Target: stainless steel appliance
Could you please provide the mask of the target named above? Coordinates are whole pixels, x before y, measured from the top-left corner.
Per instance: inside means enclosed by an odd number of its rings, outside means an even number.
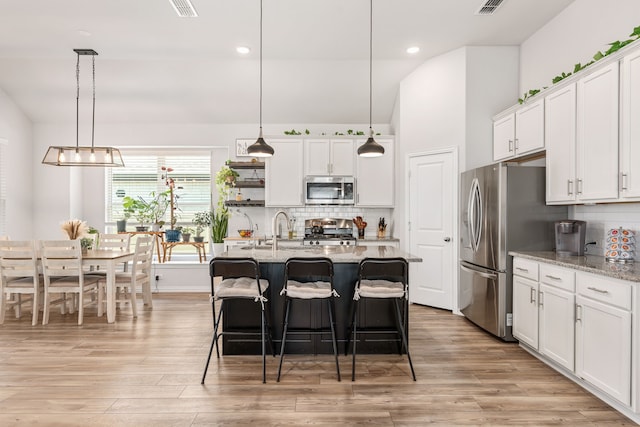
[[[500,163],[468,171],[461,174],[460,217],[460,266],[459,305],[462,312],[468,319],[489,332],[507,341],[512,341],[512,257],[507,255],[510,250],[551,250],[554,246],[554,221],[567,216],[566,206],[545,206],[545,167],[521,166]]]
[[[556,252],[558,255],[573,256],[583,256],[585,248],[586,221],[570,220],[564,220],[555,222],[555,242]]]
[[[355,201],[355,179],[351,176],[307,176],[305,179],[305,203],[308,205],[352,205]]]
[[[357,243],[353,235],[353,221],[349,219],[325,218],[319,219],[309,219],[305,220],[305,235],[303,239],[303,245],[308,246],[332,246],[336,245],[345,246],[353,246]]]

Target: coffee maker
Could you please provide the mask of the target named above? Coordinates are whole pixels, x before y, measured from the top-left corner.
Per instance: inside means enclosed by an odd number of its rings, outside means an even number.
[[[555,222],[555,238],[556,252],[558,255],[571,256],[584,256],[585,244],[586,222],[577,220],[563,220]]]

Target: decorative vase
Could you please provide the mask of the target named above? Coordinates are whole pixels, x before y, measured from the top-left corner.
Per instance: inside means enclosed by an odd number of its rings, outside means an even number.
[[[153,225],[152,223],[151,230],[155,232],[156,232],[160,231],[161,225],[158,223],[154,223]]]
[[[213,252],[214,256],[219,256],[223,254],[224,252],[224,243],[213,243]]]
[[[181,231],[179,230],[167,230],[165,231],[166,241],[169,242],[179,242],[180,240]]]
[[[191,237],[191,234],[189,233],[182,233],[182,238],[184,242],[189,242]]]

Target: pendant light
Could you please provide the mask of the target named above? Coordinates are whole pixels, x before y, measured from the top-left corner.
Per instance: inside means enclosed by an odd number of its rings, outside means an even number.
[[[255,143],[254,143],[247,148],[247,154],[258,157],[271,157],[274,153],[273,147],[269,146],[263,138],[262,119],[262,69],[263,65],[262,56],[263,10],[263,0],[260,0],[260,18],[259,63],[259,68],[260,82],[259,89],[260,93],[259,100],[260,104],[259,109],[259,119],[260,125],[259,136]]]
[[[370,0],[370,20],[369,45],[370,49],[369,68],[369,93],[370,97],[369,108],[369,136],[366,142],[361,146],[357,150],[358,155],[362,157],[378,157],[384,155],[384,147],[377,143],[374,139],[374,133],[372,127],[372,37],[373,15],[372,6],[373,0]]]
[[[86,166],[109,167],[123,167],[124,163],[119,150],[113,147],[100,147],[94,145],[95,111],[95,57],[99,54],[91,49],[74,49],[77,55],[76,74],[77,91],[76,102],[76,146],[50,146],[41,163],[57,166]],[[92,56],[93,97],[91,135],[91,146],[84,147],[79,145],[79,103],[80,85],[79,81],[80,59],[80,56]]]

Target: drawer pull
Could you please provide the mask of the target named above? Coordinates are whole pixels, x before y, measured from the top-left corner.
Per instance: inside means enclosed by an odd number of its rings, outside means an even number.
[[[531,288],[530,291],[530,303],[535,304],[536,302],[536,290],[533,288]]]
[[[601,294],[607,294],[610,292],[606,290],[602,290],[594,287],[589,287],[586,289],[591,290],[597,292]]]
[[[549,275],[545,275],[545,277],[546,277],[553,280],[560,281],[562,280],[562,278],[554,276]]]
[[[518,267],[516,267],[516,270],[518,270],[522,272],[527,273],[529,272],[529,270],[524,268]]]

